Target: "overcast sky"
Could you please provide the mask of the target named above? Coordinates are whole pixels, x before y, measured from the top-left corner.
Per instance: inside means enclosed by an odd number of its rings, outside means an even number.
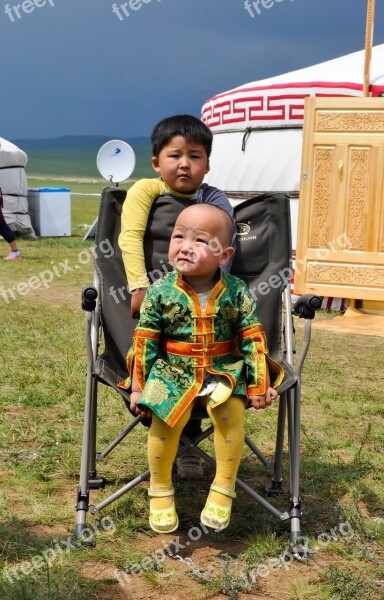
[[[182,112],[198,115],[205,100],[216,94],[246,83],[307,66],[364,48],[367,0],[249,0],[247,9],[244,0],[121,0],[109,0],[0,0],[0,51],[1,61],[0,136],[9,139],[54,137],[71,134],[82,135],[104,134],[115,137],[134,137],[148,135],[154,123],[162,117]],[[384,1],[376,1],[375,44],[384,43]]]

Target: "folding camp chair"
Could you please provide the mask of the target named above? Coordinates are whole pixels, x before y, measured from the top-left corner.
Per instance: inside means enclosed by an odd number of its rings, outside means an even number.
[[[290,479],[288,508],[283,513],[239,478],[235,483],[257,502],[281,521],[290,521],[292,547],[297,547],[300,536],[301,503],[299,493],[299,464],[301,372],[310,341],[311,321],[321,304],[320,297],[307,295],[298,299],[292,309],[290,292],[291,266],[291,249],[289,196],[285,194],[276,193],[262,195],[244,202],[235,208],[238,227],[238,242],[232,272],[246,281],[257,302],[258,316],[264,327],[271,356],[285,366],[286,375],[280,391],[274,460],[267,459],[247,435],[244,441],[265,467],[273,471],[271,484],[266,491],[269,496],[283,493],[282,480],[282,464],[285,428],[288,420],[288,442]],[[148,469],[119,490],[95,506],[90,505],[89,496],[92,489],[104,487],[104,479],[97,474],[96,460],[102,460],[141,422],[148,425],[148,420],[132,416],[131,422],[101,454],[96,452],[97,391],[100,383],[114,388],[129,409],[129,394],[116,385],[127,376],[125,357],[131,343],[135,323],[130,316],[130,296],[127,290],[126,276],[118,243],[122,207],[126,192],[119,188],[106,188],[102,194],[95,244],[95,284],[83,289],[82,306],[86,313],[87,374],[84,427],[80,479],[76,504],[77,516],[75,536],[79,538],[86,527],[87,511],[94,515],[149,477]],[[155,280],[171,269],[167,257],[170,236],[177,216],[192,201],[180,199],[159,198],[152,208],[144,241],[146,266],[150,279]],[[182,434],[179,455],[191,448],[210,464],[215,464],[215,460],[198,446],[214,430],[211,425],[193,440]],[[305,333],[300,355],[294,368],[294,335],[293,312],[305,319]],[[99,355],[101,331],[104,338],[104,351]],[[201,418],[201,414],[192,413],[192,418]]]

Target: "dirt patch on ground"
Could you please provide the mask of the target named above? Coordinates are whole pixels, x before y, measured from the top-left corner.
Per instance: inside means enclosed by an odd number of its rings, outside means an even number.
[[[371,506],[369,497],[364,500],[356,501],[351,493],[346,493],[340,500],[340,506],[345,507],[349,505],[355,505],[361,517],[365,519],[370,519],[379,522],[383,522],[384,518],[384,512],[382,506],[383,505],[379,505],[378,499],[374,499]]]
[[[224,600],[230,598],[240,600],[261,599],[281,600],[289,597],[297,589],[311,589],[311,600],[319,600],[314,583],[322,567],[334,562],[332,557],[328,556],[320,561],[311,560],[306,563],[295,561],[285,567],[270,570],[252,586],[250,579],[248,590],[241,589],[239,564],[233,558],[228,567],[227,577],[219,577],[218,568],[212,570],[211,578],[204,581],[193,572],[192,563],[169,557],[164,560],[162,571],[134,574],[119,570],[109,564],[88,562],[82,566],[81,573],[83,577],[110,581],[108,585],[102,586],[100,598],[106,599],[153,600],[160,597],[164,600],[176,600],[187,596],[197,600]],[[214,548],[205,546],[195,547],[191,553],[191,559],[194,565],[200,569],[202,573],[221,556],[234,550],[232,544],[226,547],[218,545]],[[154,550],[157,542],[153,540]],[[142,541],[138,541],[138,546],[142,545]]]
[[[18,418],[23,416],[27,417],[30,411],[30,409],[26,407],[23,407],[19,405],[9,404],[11,405],[6,406],[5,409],[6,418],[10,420]]]
[[[64,526],[59,524],[54,526],[36,524],[34,525],[28,526],[28,530],[32,533],[37,537],[43,540],[46,540],[50,542],[54,537],[59,539],[67,537],[67,531]]]
[[[137,562],[118,567],[112,562],[100,562],[89,560],[83,563],[80,571],[82,578],[98,580],[102,583],[99,597],[105,600],[154,600],[160,597],[164,600],[178,600],[182,597],[189,597],[195,600],[224,600],[230,598],[234,600],[264,599],[279,600],[294,596],[300,590],[310,590],[310,600],[319,600],[315,582],[320,572],[327,564],[336,564],[339,557],[321,551],[306,561],[289,560],[277,566],[275,557],[265,558],[252,568],[246,566],[239,555],[244,549],[244,544],[235,541],[223,543],[203,537],[192,542],[189,529],[188,533],[181,531],[177,534],[153,536],[141,532],[132,544],[132,549],[138,557]]]
[[[291,597],[307,597],[313,600],[319,600],[318,586],[312,582],[317,579],[320,571],[328,564],[336,564],[338,558],[320,548],[315,556],[303,561],[295,560],[288,555],[285,561],[273,554],[247,565],[241,556],[246,548],[244,541],[220,539],[196,527],[186,530],[181,526],[177,532],[169,535],[158,535],[142,530],[130,544],[126,562],[120,558],[119,562],[92,560],[92,555],[81,565],[80,574],[86,579],[99,580],[101,587],[98,597],[104,600],[154,600],[160,598],[164,600],[177,600],[186,597],[196,600],[235,600],[264,599],[279,600]],[[73,506],[76,492],[74,487],[58,494]],[[297,594],[304,589],[307,596]]]
[[[77,492],[78,485],[76,483],[76,485],[64,487],[57,491],[57,496],[61,498],[64,501],[68,503],[69,507],[73,509],[74,508],[76,504]],[[74,513],[74,520],[75,518],[75,511]]]

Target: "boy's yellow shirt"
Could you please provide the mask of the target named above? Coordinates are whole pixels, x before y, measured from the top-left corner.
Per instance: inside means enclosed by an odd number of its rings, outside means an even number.
[[[188,199],[193,199],[197,202],[207,202],[219,206],[228,212],[234,220],[232,207],[222,191],[203,183],[193,194],[188,195],[175,192],[160,178],[138,180],[128,191],[123,206],[121,220],[121,231],[118,241],[121,250],[128,283],[129,291],[150,286],[150,282],[146,270],[144,252],[144,238],[151,208],[155,200],[160,196],[167,195]],[[236,239],[234,234],[234,244]]]

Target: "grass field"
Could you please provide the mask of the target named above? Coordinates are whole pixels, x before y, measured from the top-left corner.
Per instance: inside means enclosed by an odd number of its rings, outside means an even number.
[[[27,145],[28,162],[26,170],[28,177],[44,174],[45,177],[70,177],[91,179],[100,178],[96,163],[96,158],[100,147],[107,140],[101,140],[91,145],[87,142],[83,141],[82,145],[69,147],[29,148]],[[135,153],[136,162],[134,172],[134,176],[136,179],[153,176],[151,164],[151,154],[149,141],[140,138],[131,142],[133,148]],[[80,142],[83,138],[79,138]]]
[[[146,484],[142,484],[96,517],[88,520],[95,531],[95,547],[75,547],[72,539],[81,449],[86,363],[84,340],[84,316],[80,307],[80,289],[93,281],[91,242],[83,240],[86,225],[92,223],[98,211],[98,197],[84,194],[99,194],[104,182],[72,183],[72,237],[20,240],[23,260],[1,265],[0,473],[0,600],[66,600],[163,598],[169,600],[187,596],[197,600],[244,599],[377,600],[384,598],[383,539],[383,372],[384,338],[341,334],[315,329],[303,376],[301,467],[302,526],[313,553],[302,562],[281,559],[289,546],[288,525],[280,523],[239,490],[230,527],[222,533],[196,533],[199,517],[213,473],[208,465],[201,483],[175,481],[180,527],[177,535],[157,536],[149,529]],[[92,494],[93,503],[146,468],[146,429],[135,429],[132,442],[120,445],[98,469],[110,481],[110,489]],[[119,398],[111,390],[99,389],[99,445],[101,449],[131,419]],[[277,409],[276,405],[263,413],[247,413],[247,427],[253,439],[269,458],[273,453]],[[270,474],[245,450],[240,473],[260,490],[270,481]],[[52,178],[36,179],[36,186],[52,184]],[[287,498],[277,499],[278,508],[286,510]],[[298,347],[302,336],[302,324],[297,324]],[[7,244],[0,242],[3,256],[7,253]],[[320,313],[319,319],[332,318]],[[58,187],[66,181],[55,180]]]

